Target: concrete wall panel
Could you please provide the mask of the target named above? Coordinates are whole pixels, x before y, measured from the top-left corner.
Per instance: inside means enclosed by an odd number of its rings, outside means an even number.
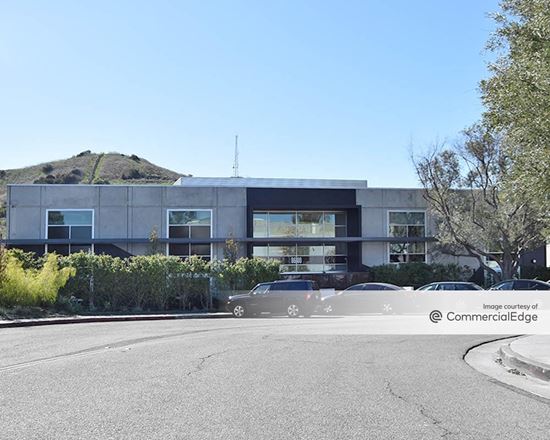
[[[363,264],[369,266],[375,266],[379,265],[388,264],[388,260],[387,243],[362,243],[362,252]]]
[[[214,211],[214,236],[223,237],[227,237],[232,236],[236,238],[245,237],[246,235],[246,216],[247,212],[245,207],[220,207]]]
[[[45,216],[42,216],[40,208],[32,207],[16,207],[10,209],[10,239],[36,239],[43,238]]]
[[[246,207],[247,205],[246,188],[217,188],[217,196],[218,206],[241,207]]]
[[[124,206],[128,203],[129,193],[129,188],[124,186],[111,186],[107,185],[99,187],[100,201],[101,206]]]
[[[16,186],[11,187],[10,204],[16,206],[40,206],[40,196],[41,186]]]
[[[164,188],[165,192],[165,199],[166,207],[173,209],[178,208],[210,208],[216,204],[216,192],[214,188],[188,188],[173,186]]]
[[[129,199],[132,206],[161,206],[163,203],[163,192],[165,188],[159,185],[158,187],[142,186],[130,186],[130,195]]]
[[[102,205],[95,213],[95,238],[128,238],[130,233],[128,218],[128,209],[124,206],[106,206]]]
[[[95,186],[81,185],[44,185],[42,188],[42,207],[49,209],[73,209],[95,208],[99,202],[99,187]]]
[[[130,227],[130,234],[131,238],[148,238],[150,235],[153,228],[156,228],[159,232],[163,230],[163,212],[157,207],[140,207],[130,209],[131,222]]]

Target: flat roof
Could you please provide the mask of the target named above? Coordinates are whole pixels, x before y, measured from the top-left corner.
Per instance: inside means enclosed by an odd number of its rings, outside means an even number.
[[[227,178],[223,177],[180,177],[173,185],[188,187],[239,187],[262,188],[297,188],[320,189],[368,189],[367,180],[322,179],[296,179],[274,178],[265,178],[231,177]]]

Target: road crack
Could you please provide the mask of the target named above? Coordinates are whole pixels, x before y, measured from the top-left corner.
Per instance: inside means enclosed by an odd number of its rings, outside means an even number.
[[[205,356],[199,358],[198,362],[193,370],[187,372],[187,376],[190,376],[197,373],[202,371],[207,360],[225,353],[229,350],[228,349],[220,351],[216,352],[215,352]]]
[[[410,400],[404,396],[394,391],[390,381],[386,380],[385,385],[386,390],[391,396],[404,402],[409,405],[415,407],[418,411],[420,415],[429,421],[431,425],[442,431],[441,438],[446,438],[450,435],[458,435],[458,433],[452,431],[447,428],[443,425],[443,421],[435,417],[428,412],[425,406],[419,403]]]

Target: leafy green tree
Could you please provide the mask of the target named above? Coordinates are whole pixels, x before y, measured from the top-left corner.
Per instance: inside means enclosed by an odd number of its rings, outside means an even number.
[[[465,131],[463,140],[451,148],[434,150],[431,154],[415,159],[415,165],[418,177],[425,189],[425,197],[436,220],[436,236],[440,248],[447,254],[475,257],[481,266],[494,275],[496,279],[511,278],[517,273],[521,254],[544,243],[543,229],[545,208],[511,189],[515,186],[510,184],[513,161],[502,142],[502,137],[478,123]],[[500,272],[494,269],[488,261],[494,261],[500,268]]]
[[[487,109],[483,121],[503,134],[505,145],[513,164],[511,175],[513,186],[521,193],[523,198],[531,198],[547,208],[547,222],[550,203],[550,0],[501,0],[501,11],[493,15],[498,27],[488,44],[488,49],[497,54],[497,58],[489,64],[491,76],[480,83],[483,102]]]

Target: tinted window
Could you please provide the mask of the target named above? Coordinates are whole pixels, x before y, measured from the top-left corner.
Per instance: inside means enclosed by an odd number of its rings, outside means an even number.
[[[533,281],[531,281],[529,287],[529,289],[534,290],[550,290],[550,287],[545,284],[539,282]]]
[[[496,290],[512,290],[513,284],[513,282],[511,281],[506,281],[508,282],[503,282],[501,283],[496,285],[493,289]]]
[[[275,283],[272,290],[283,291],[309,290],[309,283],[306,281],[292,281],[294,282]]]
[[[377,284],[365,284],[363,290],[384,290],[383,286],[381,286]]]
[[[256,294],[263,294],[267,292],[269,290],[270,284],[264,284],[256,286],[253,290],[253,293]]]
[[[357,284],[359,285],[354,285],[349,287],[346,291],[358,291],[363,290],[363,285],[361,284]]]
[[[516,280],[514,283],[514,289],[517,290],[526,290],[530,289],[531,283],[532,282],[521,280]]]
[[[446,291],[454,290],[452,291],[456,290],[454,284],[440,284],[437,290],[448,290]]]

